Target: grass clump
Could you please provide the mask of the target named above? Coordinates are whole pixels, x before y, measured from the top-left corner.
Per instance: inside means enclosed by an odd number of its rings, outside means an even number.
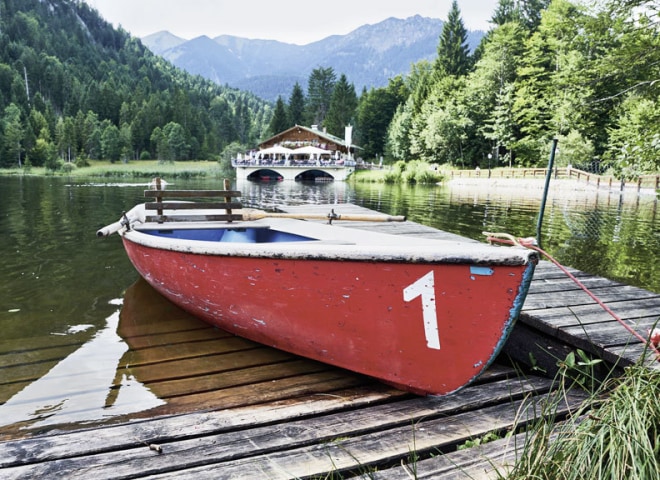
[[[403,161],[398,161],[390,168],[386,170],[358,170],[351,175],[351,182],[359,183],[418,184],[434,184],[439,183],[445,180],[445,175],[439,171],[432,165],[426,162],[417,160],[407,162]]]
[[[576,418],[553,428],[551,423],[543,422],[530,431],[522,454],[513,469],[507,473],[506,479],[601,480],[644,480],[657,477],[660,467],[660,373],[643,365],[636,365],[627,368],[623,376],[608,380],[585,402]]]
[[[417,160],[407,162],[403,161],[398,161],[388,169],[370,170],[357,170],[351,174],[350,179],[353,183],[378,183],[399,184],[403,183],[408,184],[434,184],[439,183],[445,180],[445,175],[429,163]]]
[[[349,180],[354,183],[383,183],[387,170],[356,170],[350,175]]]
[[[401,174],[403,182],[409,184],[433,184],[441,182],[445,177],[432,165],[426,162],[418,160],[412,160],[414,161],[407,162]]]

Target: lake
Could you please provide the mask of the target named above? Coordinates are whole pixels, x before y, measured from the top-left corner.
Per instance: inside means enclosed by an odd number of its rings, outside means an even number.
[[[61,423],[82,424],[139,412],[164,404],[163,399],[132,376],[121,373],[120,366],[130,364],[131,345],[127,344],[119,324],[127,293],[131,293],[131,307],[153,318],[177,317],[177,321],[196,322],[165,302],[140,300],[134,295],[138,276],[127,259],[118,236],[98,240],[95,230],[118,219],[121,212],[144,200],[145,183],[123,180],[34,177],[0,177],[0,243],[4,252],[0,270],[0,434],[25,427],[41,432]],[[410,220],[483,241],[482,231],[506,232],[518,236],[535,236],[542,191],[537,183],[509,185],[505,182],[485,188],[483,183],[448,186],[355,185],[342,183],[304,184],[292,182],[261,183],[238,182],[245,206],[270,209],[289,204],[334,204],[341,214],[341,203],[352,203],[393,215],[406,215]],[[564,184],[553,184],[545,212],[541,245],[564,265],[660,293],[660,266],[657,261],[660,244],[658,202],[655,196],[568,188]],[[174,188],[219,188],[218,181],[204,180],[172,180]]]

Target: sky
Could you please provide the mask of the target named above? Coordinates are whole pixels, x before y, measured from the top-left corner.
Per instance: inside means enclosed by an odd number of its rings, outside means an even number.
[[[365,24],[374,24],[391,17],[406,18],[419,14],[424,17],[445,20],[453,0],[330,0],[325,2],[304,0],[85,0],[98,11],[105,20],[139,37],[166,30],[177,36],[188,40],[203,35],[213,38],[224,34],[253,39],[267,39],[303,45],[334,35],[344,35]],[[488,30],[491,16],[499,0],[457,0],[463,22],[467,30]]]

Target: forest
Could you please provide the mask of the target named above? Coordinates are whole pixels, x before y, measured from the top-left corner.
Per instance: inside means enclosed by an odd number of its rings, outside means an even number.
[[[286,99],[281,96],[273,106],[253,95],[186,74],[148,51],[138,39],[110,25],[82,0],[0,0],[0,168],[44,165],[54,170],[68,163],[83,167],[88,160],[130,161],[135,159],[172,160],[219,160],[250,147],[295,124],[316,124],[341,137],[346,124],[354,125],[354,142],[361,146],[360,156],[369,161],[383,156],[386,162],[418,160],[460,168],[546,165],[552,138],[559,139],[558,163],[629,178],[660,171],[660,7],[655,0],[500,0],[491,18],[491,27],[474,53],[469,51],[458,1],[454,1],[439,37],[437,59],[412,64],[408,75],[393,77],[387,86],[357,92],[345,75],[321,66],[311,72],[306,90],[297,83]]]
[[[0,0],[0,167],[49,166],[54,170],[64,164],[84,165],[90,159],[104,159],[112,162],[143,158],[164,160],[213,159],[232,141],[250,145],[259,139],[272,114],[272,106],[251,94],[217,85],[179,70],[150,52],[140,41],[121,29],[115,29],[82,0]]]
[[[660,3],[642,0],[601,0],[596,2],[560,0],[500,0],[491,19],[492,26],[475,52],[468,52],[465,29],[458,4],[454,2],[439,38],[437,60],[413,64],[408,75],[391,79],[387,87],[363,91],[356,102],[341,78],[336,84],[342,87],[330,97],[328,116],[320,122],[332,133],[340,136],[333,105],[355,105],[354,113],[344,112],[342,119],[355,125],[355,136],[365,158],[383,156],[388,160],[417,160],[463,168],[510,166],[546,166],[552,139],[558,139],[557,165],[571,165],[600,173],[607,171],[625,179],[660,171]],[[286,106],[281,99],[274,116],[286,114]],[[299,94],[294,87],[289,105],[293,109]]]
[[[441,36],[435,64],[417,64],[403,83],[410,93],[397,110],[388,128],[387,143],[391,155],[398,159],[419,157],[432,161],[462,166],[484,165],[489,154],[496,166],[544,166],[547,162],[551,139],[558,138],[560,164],[587,167],[602,171],[606,169],[627,178],[660,170],[660,7],[656,1],[631,0],[569,1],[565,0],[501,0],[491,19],[492,27],[473,56],[468,54],[462,41],[464,30],[455,2]]]

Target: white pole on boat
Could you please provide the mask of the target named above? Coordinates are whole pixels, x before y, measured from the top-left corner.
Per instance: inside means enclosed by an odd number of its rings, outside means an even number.
[[[299,213],[273,213],[255,209],[243,209],[241,213],[244,221],[250,221],[268,218],[285,218],[305,220],[326,220],[330,223],[334,220],[359,221],[380,222],[402,222],[406,221],[406,216],[395,216],[380,214],[338,214],[333,211],[329,214]]]

